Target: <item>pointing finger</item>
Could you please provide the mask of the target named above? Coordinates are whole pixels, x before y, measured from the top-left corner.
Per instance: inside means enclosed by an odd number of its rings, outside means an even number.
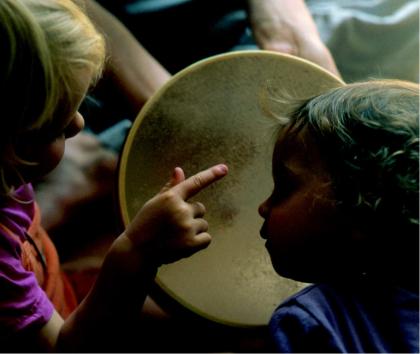
[[[206,170],[200,172],[190,177],[184,181],[176,185],[172,190],[178,193],[185,200],[189,199],[211,184],[225,176],[227,174],[228,170],[227,166],[223,164],[219,164],[212,167]]]

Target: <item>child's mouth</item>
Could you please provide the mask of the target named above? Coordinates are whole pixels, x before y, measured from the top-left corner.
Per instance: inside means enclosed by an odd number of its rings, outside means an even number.
[[[264,239],[268,239],[267,234],[266,228],[266,224],[264,223],[260,231],[260,236]]]

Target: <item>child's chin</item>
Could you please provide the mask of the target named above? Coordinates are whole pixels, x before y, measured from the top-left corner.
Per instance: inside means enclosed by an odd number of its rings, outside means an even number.
[[[56,163],[52,162],[47,165],[29,166],[24,167],[21,171],[21,175],[23,179],[26,183],[33,182],[37,182],[41,180],[47,175],[53,171],[57,166],[59,161]]]
[[[285,278],[291,279],[297,281],[305,283],[316,283],[320,282],[325,281],[328,276],[320,270],[314,269],[314,267],[308,263],[302,260],[304,264],[291,264],[285,261],[279,262],[273,262],[273,267],[277,274]]]

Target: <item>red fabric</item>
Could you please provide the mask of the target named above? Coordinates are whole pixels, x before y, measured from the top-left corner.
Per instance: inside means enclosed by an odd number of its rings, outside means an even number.
[[[39,208],[35,203],[35,213],[33,221],[28,230],[28,233],[36,244],[38,248],[44,256],[47,267],[44,272],[41,261],[34,247],[27,241],[22,242],[22,262],[25,268],[34,272],[40,285],[45,292],[57,311],[64,319],[68,317],[71,312],[77,307],[77,298],[70,282],[64,273],[60,269],[59,258],[55,247],[48,235],[41,225],[41,216]]]

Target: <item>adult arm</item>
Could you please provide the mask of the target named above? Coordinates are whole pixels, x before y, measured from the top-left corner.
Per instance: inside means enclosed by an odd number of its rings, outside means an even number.
[[[261,49],[277,51],[301,57],[317,64],[328,70],[334,74],[340,76],[331,53],[321,39],[315,23],[306,5],[304,0],[248,0],[249,16],[255,40]]]
[[[132,104],[134,110],[138,111],[151,95],[165,83],[170,77],[169,73],[137,40],[133,35],[116,17],[93,0],[84,0],[87,13],[99,30],[103,33],[106,40],[108,59],[106,72],[119,87]]]

